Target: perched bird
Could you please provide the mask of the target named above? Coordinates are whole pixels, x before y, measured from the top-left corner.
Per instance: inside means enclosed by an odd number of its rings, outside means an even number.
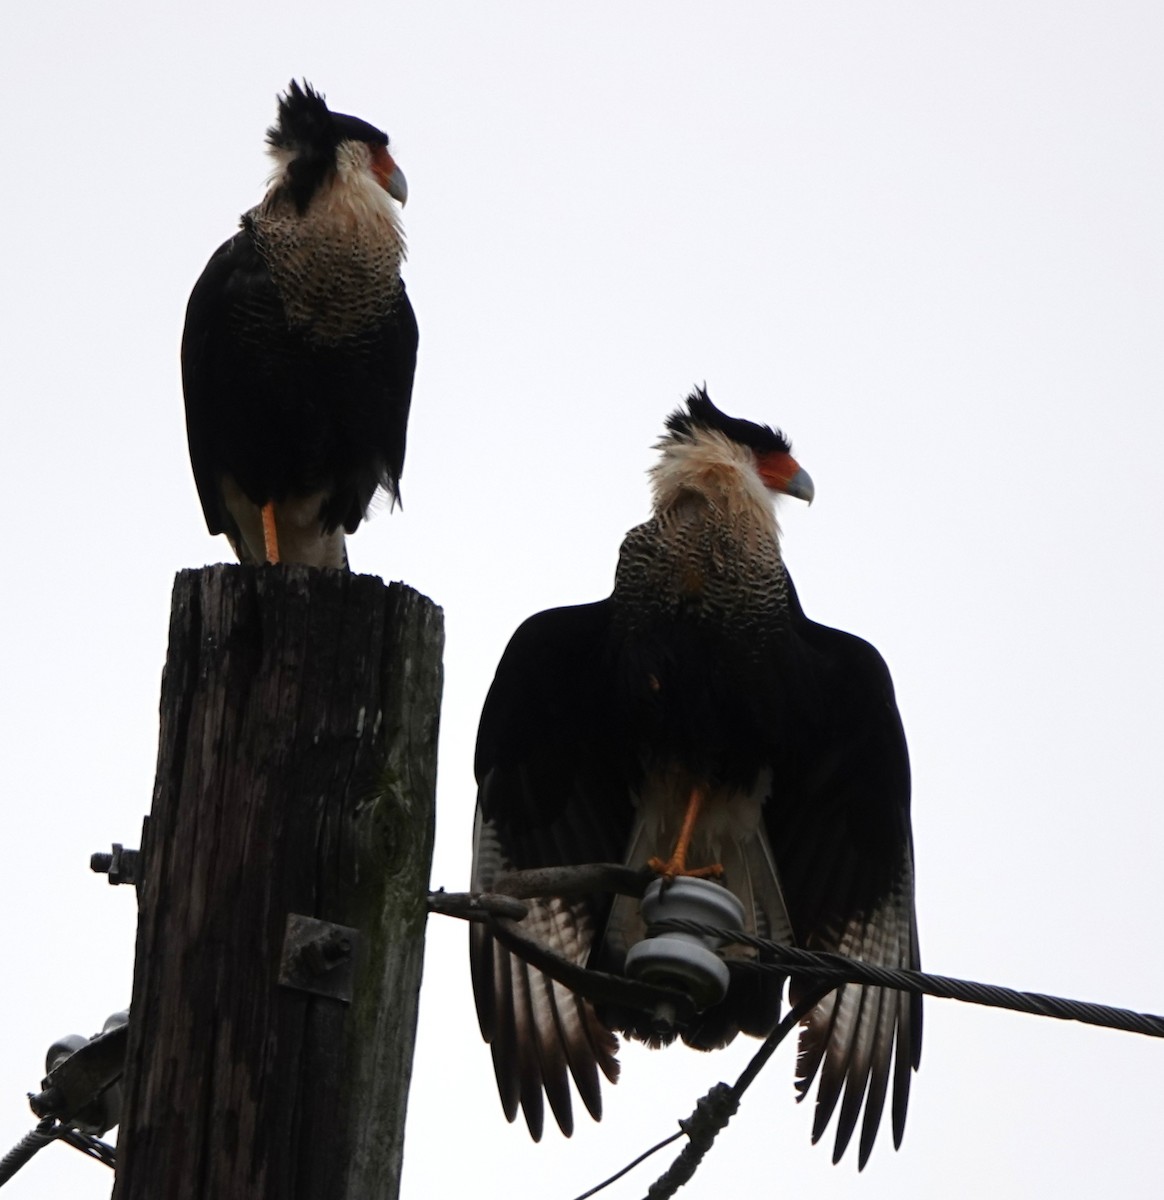
[[[346,566],[345,532],[355,531],[379,487],[398,503],[418,336],[416,321],[399,272],[406,248],[398,210],[408,196],[404,176],[388,150],[389,136],[361,119],[330,111],[321,94],[294,81],[278,102],[277,122],[266,133],[275,168],[264,200],[241,217],[241,229],[212,256],[190,296],[182,345],[182,367],[190,457],[209,532],[226,534],[242,563],[286,561],[333,567]]]
[[[502,658],[484,707],[477,741],[473,887],[486,890],[503,870],[608,862],[652,866],[667,879],[687,874],[715,876],[743,902],[746,928],[768,938],[893,966],[918,967],[908,754],[888,669],[872,645],[806,618],[782,559],[773,499],[780,493],[811,501],[814,488],[780,431],[723,414],[699,389],[667,421],[652,474],[653,514],[625,536],[610,598],[536,614],[517,629]],[[504,948],[480,925],[471,930],[471,968],[481,1030],[492,1051],[503,1108],[512,1121],[520,1104],[534,1139],[543,1131],[543,1093],[564,1133],[572,1132],[570,1077],[591,1116],[601,1117],[600,1073],[617,1080],[617,1031],[657,1044],[664,1040],[641,1013],[595,1007]],[[858,1159],[863,1167],[871,1151],[891,1078],[894,1144],[902,1138],[911,1074],[921,1055],[921,997],[847,983],[820,1002],[803,1022],[797,1071],[801,1099],[819,1074],[813,1141],[819,1140],[840,1100],[834,1162],[843,1154],[864,1108]],[[524,928],[562,956],[582,966],[617,972],[645,930],[633,899],[591,896],[532,900]],[[783,980],[774,974],[733,971],[727,995],[676,1032],[691,1046],[711,1050],[744,1033],[765,1037],[778,1022]]]

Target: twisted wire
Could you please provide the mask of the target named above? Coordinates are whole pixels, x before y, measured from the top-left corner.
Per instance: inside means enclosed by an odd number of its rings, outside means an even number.
[[[53,1118],[47,1118],[28,1134],[0,1160],[0,1187],[5,1183],[41,1149],[56,1139],[58,1134],[49,1131],[54,1123]]]
[[[732,960],[731,969],[769,971],[808,977],[837,984],[847,982],[882,986],[975,1004],[1104,1027],[1156,1037],[1164,1037],[1164,1017],[1116,1007],[916,971],[880,966],[834,953],[811,951],[778,943],[737,931],[726,930],[685,919],[671,919],[653,924],[649,932],[679,931],[720,938],[725,942],[761,949],[771,962]]]
[[[843,983],[858,983],[891,988],[1156,1037],[1164,1037],[1164,1017],[1111,1006],[904,969],[884,967],[834,953],[804,950],[738,931],[728,930],[687,919],[674,918],[652,923],[647,930],[648,937],[671,931],[685,932],[763,951],[768,961],[731,959],[729,964],[732,971],[764,971],[806,977],[813,983],[812,993],[789,1013],[756,1053],[733,1086],[718,1084],[701,1100],[691,1118],[680,1123],[681,1132],[688,1134],[689,1143],[666,1171],[651,1185],[644,1200],[666,1200],[691,1179],[714,1139],[735,1112],[743,1092],[756,1077],[784,1036],[834,987]],[[590,1198],[643,1160],[646,1155],[583,1195]],[[649,1154],[668,1143],[660,1143]]]
[[[111,1168],[115,1168],[116,1152],[114,1147],[98,1138],[58,1123],[54,1117],[46,1117],[0,1160],[0,1187],[6,1183],[40,1150],[57,1140],[63,1141],[90,1157]]]

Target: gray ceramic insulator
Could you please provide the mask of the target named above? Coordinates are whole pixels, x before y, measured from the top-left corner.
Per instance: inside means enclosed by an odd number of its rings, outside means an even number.
[[[639,942],[629,950],[626,960],[626,974],[633,979],[684,991],[700,1011],[722,999],[727,994],[729,969],[716,952],[722,939],[688,932],[668,931]],[[654,881],[643,896],[641,910],[644,921],[648,924],[669,919],[683,919],[728,929],[741,929],[744,917],[743,906],[735,895],[722,886],[709,880],[681,876],[668,883],[661,879]]]

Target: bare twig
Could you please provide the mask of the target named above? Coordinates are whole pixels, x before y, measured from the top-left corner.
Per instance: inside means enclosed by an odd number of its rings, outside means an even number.
[[[427,911],[475,922],[484,922],[495,916],[505,917],[521,921],[528,913],[528,906],[513,896],[481,892],[449,893],[441,889],[427,895]]]
[[[648,867],[636,869],[613,863],[605,863],[533,869],[507,872],[496,877],[492,884],[492,891],[522,898],[545,896],[566,896],[595,892],[608,892],[641,898],[648,885],[659,876]]]

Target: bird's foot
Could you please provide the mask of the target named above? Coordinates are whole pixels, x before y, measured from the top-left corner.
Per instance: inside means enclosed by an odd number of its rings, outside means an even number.
[[[261,510],[265,557],[267,564],[278,564],[280,559],[273,501],[263,505]]]
[[[677,877],[697,878],[720,877],[725,873],[722,864],[714,864],[698,868],[687,868],[687,857],[693,838],[696,821],[707,798],[707,789],[705,785],[697,784],[692,788],[679,834],[673,852],[667,861],[652,856],[647,865],[669,883]]]
[[[685,855],[681,856],[675,854],[668,862],[656,856],[648,860],[648,867],[668,882],[678,877],[691,878],[721,878],[724,873],[724,866],[718,863],[692,869],[686,866]]]

